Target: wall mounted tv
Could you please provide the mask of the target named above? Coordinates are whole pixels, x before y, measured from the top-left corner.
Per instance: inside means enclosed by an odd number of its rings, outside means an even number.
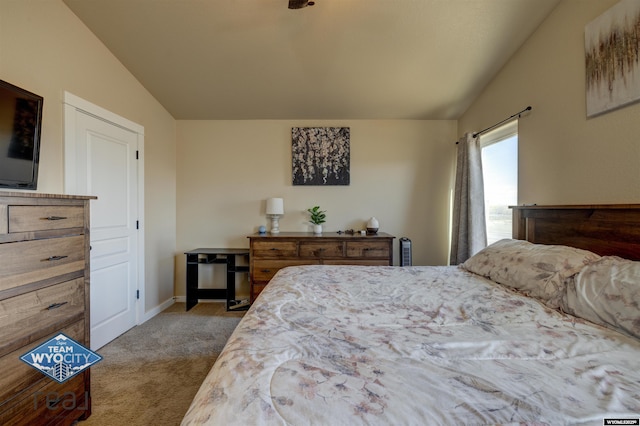
[[[0,80],[0,188],[27,189],[33,190],[37,189],[37,181],[43,101],[42,97],[20,88],[4,81]]]

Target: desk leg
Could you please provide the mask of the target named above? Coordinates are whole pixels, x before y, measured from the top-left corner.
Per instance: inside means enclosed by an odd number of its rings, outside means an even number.
[[[226,309],[229,310],[231,300],[235,300],[235,285],[236,277],[235,273],[236,255],[227,255],[226,275],[227,299],[226,305]]]
[[[194,306],[198,303],[198,254],[187,254],[186,267],[186,310],[188,311]]]

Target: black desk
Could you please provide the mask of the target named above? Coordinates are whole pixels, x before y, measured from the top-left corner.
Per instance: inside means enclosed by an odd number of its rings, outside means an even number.
[[[189,310],[198,303],[198,299],[226,299],[226,308],[236,310],[248,309],[248,304],[234,308],[231,302],[235,302],[235,273],[249,273],[249,266],[236,266],[236,256],[249,256],[249,249],[225,248],[199,248],[185,253],[186,257],[186,310]],[[226,264],[226,289],[204,289],[198,288],[198,264]]]

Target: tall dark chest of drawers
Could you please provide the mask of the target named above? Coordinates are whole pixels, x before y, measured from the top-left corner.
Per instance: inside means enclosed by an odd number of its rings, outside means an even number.
[[[93,197],[10,192],[0,192],[0,372],[2,379],[0,389],[0,425],[69,425],[79,419],[89,417],[91,410],[90,385],[90,373],[87,369],[61,384],[19,360],[21,356],[60,333],[89,348],[89,202]]]

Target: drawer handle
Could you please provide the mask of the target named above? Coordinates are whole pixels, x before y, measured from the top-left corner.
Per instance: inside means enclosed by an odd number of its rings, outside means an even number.
[[[68,303],[69,302],[61,302],[59,303],[53,303],[46,308],[46,310],[51,310],[59,308],[64,305]]]
[[[261,272],[266,273],[268,273],[272,271],[269,269],[262,269]]]
[[[59,216],[50,216],[45,218],[45,219],[51,221],[63,220],[68,219],[67,217]]]
[[[271,248],[270,249],[270,250],[274,251],[278,251],[281,249],[273,247]]]
[[[67,255],[64,255],[60,256],[51,256],[45,261],[57,261],[68,257]]]

